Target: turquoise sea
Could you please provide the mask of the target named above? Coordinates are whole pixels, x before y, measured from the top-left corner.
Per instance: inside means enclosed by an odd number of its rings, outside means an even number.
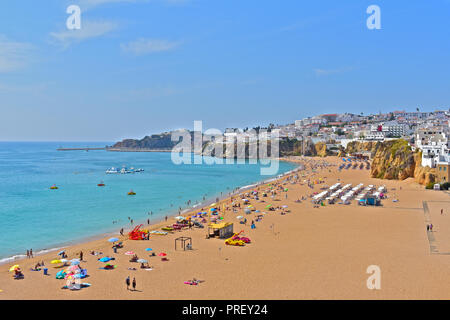
[[[130,228],[129,216],[136,222],[145,222],[149,218],[152,223],[161,220],[167,215],[177,214],[179,207],[188,208],[187,201],[191,199],[190,207],[205,200],[211,200],[231,192],[236,188],[250,185],[271,177],[260,175],[260,164],[203,165],[177,165],[171,162],[171,153],[153,153],[143,152],[131,153],[96,151],[55,151],[59,147],[102,147],[112,143],[104,142],[63,142],[0,142],[0,263],[24,254],[30,247],[35,252],[56,248],[110,232],[117,232],[121,227]],[[111,167],[123,167],[144,168],[144,172],[132,174],[106,174],[105,170]],[[295,164],[280,162],[278,175],[295,168]],[[134,197],[126,195],[131,189],[137,193]],[[105,188],[96,186],[102,181],[106,184]],[[58,190],[48,189],[54,184],[58,186]],[[149,211],[154,212],[150,217]]]

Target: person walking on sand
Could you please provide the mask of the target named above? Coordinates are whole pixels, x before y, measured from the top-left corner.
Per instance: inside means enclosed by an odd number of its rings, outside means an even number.
[[[443,209],[441,209],[441,216],[443,213]]]
[[[434,225],[430,224],[430,229],[431,233],[433,230],[433,226]]]
[[[26,255],[27,253],[27,258],[30,258],[30,254],[28,249],[27,251]]]
[[[165,219],[166,223],[168,218],[166,214]]]
[[[130,277],[129,276],[127,277],[125,283],[126,281],[127,290],[129,290],[130,282]]]
[[[430,227],[429,223],[428,225],[427,223],[427,233],[429,231]]]
[[[150,225],[150,221],[151,220],[147,219],[147,224]]]
[[[121,236],[123,236],[123,232],[124,230],[125,229],[121,228],[120,233]]]
[[[132,287],[133,285],[133,291],[136,291],[136,280],[133,276]]]
[[[80,256],[79,254],[80,258],[80,261],[83,261],[83,253],[84,252],[80,251]]]
[[[33,258],[33,253],[31,248],[30,251],[30,258]]]

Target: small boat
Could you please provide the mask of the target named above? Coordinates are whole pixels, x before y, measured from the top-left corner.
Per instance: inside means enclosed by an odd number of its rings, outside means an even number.
[[[128,195],[136,195],[136,193],[132,190],[131,189],[128,193]]]
[[[117,168],[111,167],[113,168],[110,168],[106,170],[106,174],[115,174],[119,173],[119,170]]]
[[[132,173],[132,171],[131,171],[125,167],[123,167],[120,171],[121,174],[125,174]]]
[[[100,187],[106,186],[105,185],[103,181],[102,181],[98,184],[96,185]]]
[[[54,185],[49,188],[53,190],[55,190],[59,188],[55,185]]]

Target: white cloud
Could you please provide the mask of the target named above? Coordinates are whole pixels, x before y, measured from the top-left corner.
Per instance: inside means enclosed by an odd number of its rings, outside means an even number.
[[[146,39],[142,38],[125,44],[121,44],[121,47],[124,52],[129,53],[136,55],[142,55],[159,52],[167,51],[172,50],[177,47],[182,43],[180,42],[174,42],[165,40],[153,39]]]
[[[11,72],[20,69],[24,67],[29,63],[31,51],[33,50],[33,46],[31,44],[22,42],[17,42],[10,40],[4,35],[0,35],[0,73]]]
[[[354,69],[353,67],[342,67],[344,68],[334,69],[314,69],[316,76],[323,76],[340,73],[346,72],[350,71]]]
[[[112,22],[106,21],[89,21],[83,20],[81,25],[81,29],[70,30],[66,30],[59,32],[51,32],[50,35],[57,43],[65,48],[69,46],[73,43],[78,43],[88,39],[100,37],[104,35],[117,28],[117,24]]]

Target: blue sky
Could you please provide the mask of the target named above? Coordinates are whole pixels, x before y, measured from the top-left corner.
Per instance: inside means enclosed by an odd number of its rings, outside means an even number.
[[[148,134],[185,127],[192,128],[194,120],[203,120],[204,129],[290,123],[297,119],[321,113],[350,112],[354,113],[420,109],[429,111],[450,107],[450,0],[419,1],[374,1],[223,0],[16,0],[0,2],[0,140],[114,141],[129,137],[140,138]],[[67,7],[72,4],[81,6],[81,30],[66,30]],[[367,30],[367,6],[375,4],[381,8],[381,30]]]

